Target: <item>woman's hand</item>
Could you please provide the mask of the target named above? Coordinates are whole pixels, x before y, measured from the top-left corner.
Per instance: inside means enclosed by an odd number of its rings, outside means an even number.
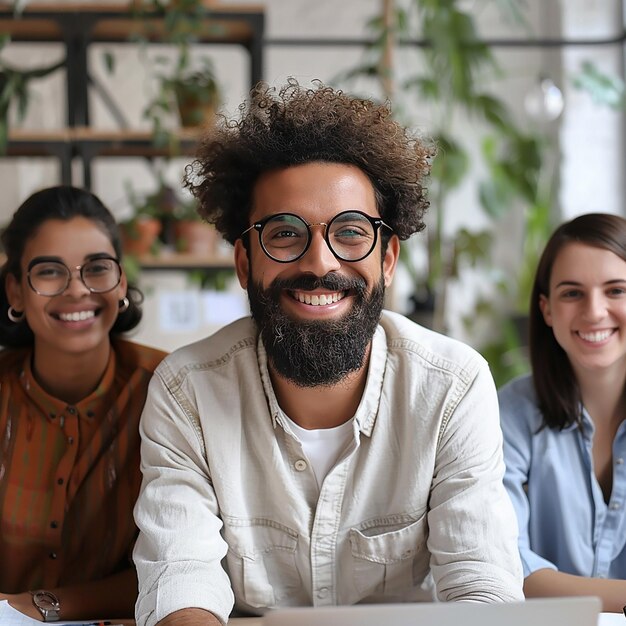
[[[539,569],[529,575],[524,582],[524,590],[526,597],[583,596],[596,596],[600,598],[603,604],[603,612],[609,612],[622,613],[622,608],[626,602],[626,580],[593,578],[573,575],[550,569]]]

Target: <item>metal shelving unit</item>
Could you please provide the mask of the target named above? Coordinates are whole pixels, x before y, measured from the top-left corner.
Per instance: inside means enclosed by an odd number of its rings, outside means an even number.
[[[91,44],[104,42],[137,45],[133,40],[133,36],[149,34],[149,41],[160,42],[164,36],[163,17],[142,15],[141,21],[133,16],[132,4],[116,6],[95,3],[69,4],[43,4],[34,2],[28,4],[20,17],[14,17],[11,5],[0,6],[0,33],[8,33],[14,42],[64,43],[66,55],[66,73],[67,127],[56,132],[14,131],[10,133],[6,157],[29,156],[52,156],[60,161],[61,183],[72,184],[72,160],[78,158],[82,162],[84,187],[91,187],[91,162],[96,157],[134,156],[150,158],[169,155],[165,149],[155,148],[148,133],[138,133],[124,129],[110,134],[90,129],[89,90],[95,84],[90,74],[88,64],[88,49]],[[248,53],[248,79],[251,87],[263,77],[263,58],[264,13],[262,6],[252,5],[224,7],[218,4],[207,5],[204,28],[198,36],[198,43],[230,44],[242,46]],[[182,155],[193,153],[194,137],[182,130],[179,136]]]

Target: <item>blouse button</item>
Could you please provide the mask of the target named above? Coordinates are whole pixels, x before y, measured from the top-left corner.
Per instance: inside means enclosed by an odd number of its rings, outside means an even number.
[[[295,462],[294,466],[297,471],[300,472],[304,471],[307,467],[307,462],[302,459],[300,459]]]

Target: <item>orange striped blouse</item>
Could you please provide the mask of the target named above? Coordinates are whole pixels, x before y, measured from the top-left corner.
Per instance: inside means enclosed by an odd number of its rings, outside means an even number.
[[[127,341],[114,340],[108,366],[100,383],[93,393],[76,405],[68,405],[45,392],[32,376],[30,349],[0,351],[0,593],[16,593],[35,588],[50,588],[99,579],[131,566],[130,556],[136,536],[132,510],[141,484],[138,424],[151,375],[166,353]]]

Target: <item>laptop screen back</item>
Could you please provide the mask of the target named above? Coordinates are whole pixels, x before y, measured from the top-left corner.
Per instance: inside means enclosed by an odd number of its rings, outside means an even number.
[[[315,608],[310,607],[284,608],[268,612],[263,616],[263,626],[565,626],[596,626],[601,608],[600,599],[592,597],[572,597],[566,598],[532,599],[524,602],[489,604],[462,602],[359,605]]]

